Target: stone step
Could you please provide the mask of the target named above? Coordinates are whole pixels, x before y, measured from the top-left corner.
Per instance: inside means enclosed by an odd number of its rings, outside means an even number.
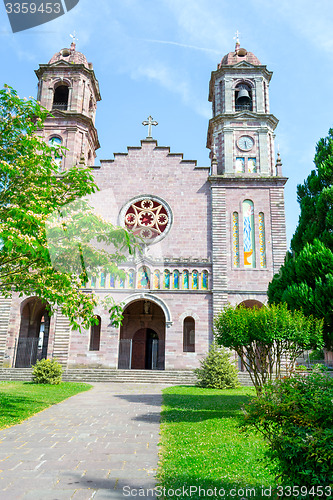
[[[63,381],[102,382],[131,383],[164,384],[177,385],[195,385],[196,381],[196,377],[193,371],[189,370],[168,370],[164,371],[160,370],[121,370],[102,368],[91,369],[85,368],[80,369],[65,369],[63,373]],[[16,381],[32,381],[31,368],[0,368],[0,380]],[[239,372],[239,380],[242,386],[252,386],[251,378],[245,373]]]

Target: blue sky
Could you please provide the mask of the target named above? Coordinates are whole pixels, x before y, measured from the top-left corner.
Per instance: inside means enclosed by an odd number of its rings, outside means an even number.
[[[289,178],[285,192],[288,242],[294,231],[299,214],[295,187],[300,184],[312,169],[316,142],[327,133],[333,122],[333,13],[331,0],[239,0],[236,4],[227,0],[86,0],[80,0],[78,6],[64,16],[39,27],[15,34],[11,32],[4,5],[0,3],[0,28],[1,80],[17,89],[21,96],[36,96],[37,80],[34,71],[40,63],[47,63],[54,53],[70,45],[71,39],[69,34],[76,30],[78,38],[77,48],[91,61],[100,84],[102,99],[98,107],[96,124],[101,145],[97,158],[108,159],[113,157],[113,153],[126,151],[127,146],[137,146],[148,131],[140,124],[150,115],[160,123],[152,131],[160,146],[170,146],[172,152],[183,152],[186,159],[196,159],[199,165],[209,165],[206,136],[211,107],[207,100],[210,75],[224,54],[234,49],[234,34],[239,29],[241,46],[256,54],[260,61],[274,72],[270,87],[271,111],[280,121],[276,131],[276,144],[280,146],[284,174]]]

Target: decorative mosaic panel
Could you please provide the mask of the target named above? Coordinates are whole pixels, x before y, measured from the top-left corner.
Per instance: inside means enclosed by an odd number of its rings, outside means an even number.
[[[174,270],[173,273],[173,289],[179,289],[179,272],[178,270]]]
[[[236,173],[241,173],[245,172],[245,158],[243,157],[237,157],[235,163],[235,169]]]
[[[257,173],[257,169],[256,158],[248,158],[248,172],[251,173]]]
[[[259,236],[260,256],[260,267],[262,268],[266,268],[266,253],[265,234],[265,230],[264,213],[260,212],[259,215]]]
[[[233,256],[233,265],[235,268],[239,268],[240,266],[239,242],[239,217],[238,212],[234,212],[233,215],[233,227],[232,232],[233,240],[232,238]]]
[[[155,269],[153,279],[153,283],[154,289],[159,289],[160,287],[160,271]]]
[[[170,289],[170,272],[169,270],[165,270],[164,273],[164,288],[166,289]]]
[[[198,272],[194,270],[193,272],[192,270],[192,289],[198,290],[197,289],[199,288],[198,283]]]
[[[208,273],[207,271],[203,271],[201,276],[202,280],[201,286],[202,284],[202,289],[207,290],[208,288]]]
[[[189,289],[189,272],[186,270],[184,270],[183,273],[183,289]]]
[[[244,256],[244,266],[250,268],[255,268],[255,245],[254,222],[254,206],[252,200],[245,200],[243,203],[243,234]]]
[[[138,282],[137,287],[140,289],[150,289],[150,269],[145,266],[143,266],[139,269],[138,274]]]

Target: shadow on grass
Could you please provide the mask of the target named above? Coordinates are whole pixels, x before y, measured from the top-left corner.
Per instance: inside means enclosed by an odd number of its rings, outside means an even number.
[[[278,498],[273,488],[267,485],[234,483],[227,481],[222,478],[220,480],[205,478],[194,477],[181,471],[173,476],[163,480],[163,478],[144,477],[135,479],[135,471],[128,470],[128,477],[122,473],[121,478],[117,477],[117,471],[111,471],[110,475],[106,479],[98,478],[88,472],[85,476],[75,473],[63,473],[62,483],[67,487],[73,485],[80,489],[101,490],[105,492],[105,498],[112,498],[122,499],[127,497],[131,498],[135,497],[140,498],[159,498],[165,500],[181,500],[187,498],[191,498],[191,500],[205,500],[209,498],[214,500],[229,499],[260,500],[269,498],[273,500]]]
[[[163,402],[165,409],[162,413],[162,417],[161,421],[164,423],[175,422],[195,422],[217,418],[234,418],[238,420],[241,417],[239,412],[243,405],[250,401],[250,396],[244,395],[222,394],[217,395],[203,394],[194,395],[178,394],[169,394],[167,393],[163,395]]]
[[[11,393],[4,393],[0,391],[0,406],[1,410],[0,415],[0,426],[4,425],[6,426],[11,424],[14,422],[18,422],[25,418],[33,413],[32,407],[33,408],[42,404],[42,399],[39,403],[35,401],[37,400],[27,396],[20,395],[16,395]]]
[[[180,472],[171,477],[157,479],[157,484],[164,488],[165,494],[162,498],[169,499],[180,500],[186,498],[191,498],[191,500],[214,499],[233,499],[241,500],[269,498],[273,500],[278,498],[273,486],[259,484],[242,484],[241,482],[233,483],[222,478],[219,480],[207,478],[191,476],[185,472]]]

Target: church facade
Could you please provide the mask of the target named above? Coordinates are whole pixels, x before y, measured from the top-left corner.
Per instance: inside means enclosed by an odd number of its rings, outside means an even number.
[[[101,100],[98,83],[92,66],[74,45],[54,55],[48,64],[42,64],[36,72],[38,80],[38,101],[54,115],[47,119],[43,133],[45,140],[52,144],[63,144],[68,150],[66,157],[56,159],[61,170],[81,162],[90,166],[100,189],[97,203],[103,214],[113,223],[127,228],[142,238],[144,250],[139,257],[127,260],[120,267],[125,272],[121,278],[98,270],[86,286],[100,296],[112,295],[116,301],[124,304],[124,319],[121,328],[113,328],[107,313],[102,307],[95,312],[100,323],[84,333],[72,331],[66,318],[58,312],[50,318],[43,303],[35,297],[1,299],[0,350],[4,366],[26,367],[43,357],[54,357],[67,367],[104,367],[124,369],[191,369],[197,367],[212,341],[213,317],[227,304],[251,306],[265,304],[268,283],[282,264],[286,250],[284,187],[286,180],[282,175],[280,158],[275,159],[274,134],[278,121],[269,109],[269,84],[272,74],[253,54],[240,47],[238,41],[234,51],[226,55],[211,74],[209,98],[212,104],[212,117],[208,124],[207,146],[210,151],[210,165],[202,167],[165,147],[157,144],[151,135],[152,118],[148,118],[148,136],[140,144],[95,165],[95,157],[99,144],[95,121],[97,103]]]

